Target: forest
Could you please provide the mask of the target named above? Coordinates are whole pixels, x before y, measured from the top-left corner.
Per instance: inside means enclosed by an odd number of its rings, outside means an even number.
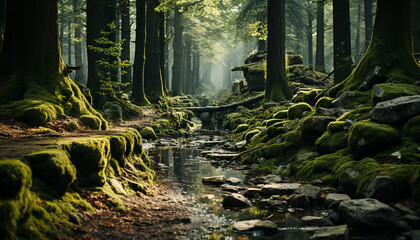
[[[29,239],[206,239],[246,240],[269,239],[306,240],[413,240],[420,239],[420,0],[54,0],[0,0],[0,240]]]

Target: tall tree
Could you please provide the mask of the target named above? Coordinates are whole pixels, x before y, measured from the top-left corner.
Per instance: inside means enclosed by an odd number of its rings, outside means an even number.
[[[146,29],[147,34],[146,39],[146,56],[145,69],[148,70],[144,72],[145,76],[144,75],[145,82],[144,84],[148,99],[153,103],[157,103],[161,97],[165,96],[163,88],[163,84],[162,80],[160,64],[160,55],[159,32],[159,15],[155,9],[158,5],[158,0],[147,0],[147,12],[146,16],[147,20]]]
[[[357,6],[357,13],[356,30],[355,48],[355,59],[357,63],[359,61],[361,57],[362,51],[360,47],[360,42],[361,26],[361,3],[362,2],[358,1]]]
[[[160,69],[162,77],[162,81],[163,89],[165,94],[168,92],[167,79],[168,76],[165,73],[166,56],[165,52],[166,50],[165,46],[167,37],[166,36],[166,22],[165,13],[163,12],[159,12],[159,38],[160,58]]]
[[[130,11],[130,1],[128,0],[120,0],[121,18],[121,38],[123,42],[121,53],[121,60],[124,61],[128,61],[131,63],[131,58],[130,54],[131,50],[130,43],[131,45],[131,34]],[[132,80],[132,70],[131,65],[130,63],[129,66],[124,67],[122,70],[126,72],[126,73],[122,75],[121,80],[122,83],[127,84],[131,84]],[[126,91],[132,87],[125,88]]]
[[[75,41],[74,45],[75,55],[75,65],[79,67],[81,68],[76,72],[75,80],[79,82],[85,82],[84,77],[84,72],[82,54],[82,44],[83,26],[83,22],[81,18],[81,0],[73,0],[73,4],[74,24],[75,24],[74,31],[74,35]]]
[[[117,0],[104,0],[104,23],[105,31],[109,33],[106,37],[111,41],[117,44],[117,37],[118,31],[115,30],[113,26],[117,27]],[[118,68],[114,67],[115,68],[111,68],[111,75],[110,73],[112,83],[113,82],[118,82]],[[115,56],[111,54],[107,56],[107,60],[115,65],[118,60],[118,56]]]
[[[146,0],[136,0],[136,37],[135,54],[133,74],[133,78],[132,95],[134,102],[140,105],[144,105],[149,103],[146,97],[144,87],[145,80],[144,79],[145,58],[146,40]]]
[[[71,26],[72,22],[70,18],[68,20],[68,25],[67,40],[68,46],[67,44],[68,50],[68,62],[67,62],[71,67],[72,63],[72,34],[71,36],[72,30]]]
[[[285,0],[268,0],[267,4],[268,6],[268,16],[267,21],[268,25],[267,70],[267,75],[265,91],[265,101],[278,101],[290,99],[292,95],[288,85],[288,80],[286,76],[285,44],[286,35],[285,32]]]
[[[330,90],[329,94],[334,97],[346,90],[361,90],[363,91],[371,89],[373,85],[383,82],[406,83],[410,83],[414,84],[420,77],[420,68],[416,63],[413,56],[411,31],[410,26],[410,20],[411,0],[392,1],[386,0],[377,0],[377,9],[372,38],[366,53],[353,73],[347,79]],[[373,81],[365,81],[370,72],[374,71],[379,71],[380,78]]]
[[[306,5],[307,9],[307,22],[306,33],[308,48],[308,64],[313,65],[313,22],[314,18],[313,9],[311,3],[308,1]]]
[[[316,53],[315,70],[321,72],[325,72],[325,60],[324,39],[324,9],[324,0],[319,0],[315,3],[317,3],[317,27],[316,48]]]
[[[369,45],[371,39],[373,28],[373,4],[374,0],[364,0],[364,9],[365,27],[365,48],[367,49]]]
[[[176,96],[177,95],[181,95],[183,94],[181,86],[182,61],[183,43],[182,45],[183,25],[183,13],[179,11],[182,10],[178,7],[175,8],[174,39],[173,44],[174,60],[172,70],[172,95]]]
[[[7,2],[6,11],[6,22],[4,46],[0,54],[0,104],[8,104],[11,108],[12,117],[32,125],[43,125],[59,116],[68,115],[79,118],[92,127],[98,129],[107,127],[106,121],[92,107],[77,85],[69,78],[68,74],[70,70],[65,64],[61,54],[58,32],[58,14],[57,1],[33,0],[16,0]]]
[[[413,38],[413,50],[415,54],[420,54],[420,13],[420,1],[416,0],[414,0],[413,2],[412,0],[411,15],[411,22],[412,20],[411,26]]]
[[[4,32],[5,22],[5,4],[6,4],[5,0],[0,0],[0,50],[2,45]]]
[[[92,95],[94,104],[96,105],[99,99],[97,98],[99,97],[98,93],[100,89],[100,80],[98,74],[99,67],[97,63],[101,56],[98,52],[94,51],[93,47],[101,47],[95,40],[101,37],[101,32],[104,28],[104,1],[100,0],[87,0],[87,44],[88,48],[87,52],[88,58],[88,79],[87,86],[90,90]]]
[[[351,47],[350,24],[350,13],[349,0],[333,0],[333,24],[334,52],[334,83],[340,83],[350,75],[352,70]]]

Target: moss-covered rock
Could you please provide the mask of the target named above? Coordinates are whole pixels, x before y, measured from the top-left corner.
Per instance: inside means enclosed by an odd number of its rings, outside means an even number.
[[[293,97],[292,101],[296,103],[303,102],[305,102],[311,105],[314,105],[315,103],[315,99],[317,96],[322,90],[320,89],[312,89],[314,90],[306,91],[298,91],[294,97]]]
[[[127,150],[127,140],[123,137],[125,136],[113,135],[111,136],[110,136],[111,156],[116,159],[121,166],[125,166],[125,154]]]
[[[288,110],[283,110],[276,112],[272,117],[272,118],[277,119],[287,119],[288,117]]]
[[[94,115],[84,115],[80,117],[80,121],[82,122],[92,129],[96,130],[100,130],[102,127],[102,122],[100,118]]]
[[[286,133],[288,129],[284,126],[282,122],[277,122],[279,123],[276,123],[267,128],[267,135],[271,138],[273,138],[279,135]]]
[[[157,138],[157,136],[153,129],[154,128],[148,127],[144,127],[140,132],[140,133],[142,137],[143,138],[147,139],[156,140]]]
[[[106,102],[103,107],[104,117],[105,117],[109,120],[111,120],[115,122],[119,122],[119,123],[123,121],[123,111],[121,107],[117,103],[111,102]]]
[[[348,132],[346,131],[341,131],[335,132],[327,131],[320,137],[316,140],[315,144],[316,148],[319,153],[324,154],[333,153],[341,149],[342,149],[346,148],[348,143],[347,142]]]
[[[326,97],[322,97],[316,102],[315,107],[317,108],[321,107],[326,108],[332,108],[336,106],[331,102],[335,99],[334,98]]]
[[[403,134],[404,136],[412,138],[419,143],[420,143],[420,115],[417,116],[412,118],[403,126]]]
[[[58,149],[49,149],[43,151],[30,154],[24,157],[26,161],[28,161],[32,171],[33,176],[41,180],[46,185],[40,186],[36,186],[38,191],[42,191],[48,193],[52,190],[57,194],[61,196],[66,192],[67,188],[76,178],[76,169],[70,160],[69,157],[65,151]]]
[[[27,123],[33,126],[44,126],[47,122],[52,120],[58,117],[64,115],[64,109],[60,105],[47,102],[40,100],[30,100],[26,99],[28,100],[24,100],[13,102],[12,107],[16,109],[13,117],[19,121]]]
[[[69,131],[75,131],[79,129],[79,124],[75,121],[70,121],[68,122],[64,122],[64,124],[65,128]]]
[[[241,133],[249,129],[250,125],[249,127],[249,124],[240,124],[234,131],[234,133]]]
[[[350,109],[363,106],[370,106],[371,104],[371,96],[370,92],[350,91],[344,91],[339,97],[335,99],[331,102],[334,106],[339,107],[344,107],[342,108]]]
[[[300,123],[300,128],[303,136],[305,140],[307,140],[311,141],[316,139],[322,135],[327,129],[328,124],[333,121],[335,120],[335,118],[319,116],[308,116],[303,119]]]
[[[261,130],[255,129],[253,130],[252,130],[246,133],[244,137],[244,141],[245,139],[248,143],[251,142],[251,139],[262,131],[259,131]]]
[[[378,84],[373,87],[372,100],[373,104],[375,105],[376,103],[389,100],[403,96],[416,95],[420,94],[420,87],[415,85],[400,83],[385,83],[381,84]]]
[[[263,122],[263,126],[268,127],[272,126],[274,124],[279,123],[285,121],[282,119],[269,119],[264,121]]]
[[[297,119],[309,114],[312,110],[311,106],[309,104],[305,103],[299,103],[289,107],[288,112],[288,118],[291,120]]]
[[[350,121],[354,123],[355,122],[363,120],[369,119],[370,113],[370,112],[372,109],[372,107],[361,107],[363,108],[358,108],[344,114],[337,119],[337,121]]]
[[[369,120],[365,120],[356,123],[351,127],[349,132],[348,143],[350,152],[358,156],[371,156],[391,146],[398,144],[401,140],[400,136],[397,130],[388,125],[375,123]]]

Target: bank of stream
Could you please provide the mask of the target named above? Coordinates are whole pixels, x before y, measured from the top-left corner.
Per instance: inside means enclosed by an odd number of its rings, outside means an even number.
[[[317,239],[319,238],[311,238],[319,228],[305,224],[301,219],[305,216],[328,216],[331,210],[326,210],[319,207],[305,208],[307,209],[287,207],[275,210],[257,206],[262,197],[251,198],[253,207],[225,209],[222,204],[224,198],[236,191],[243,193],[249,187],[262,187],[256,184],[256,176],[249,175],[249,171],[240,166],[226,169],[214,166],[216,161],[205,157],[205,153],[217,152],[224,148],[225,144],[221,136],[209,135],[195,135],[192,139],[186,140],[164,139],[158,140],[156,144],[144,144],[145,148],[149,148],[149,155],[156,163],[159,168],[164,172],[161,181],[169,182],[172,187],[176,189],[177,193],[183,195],[184,202],[179,203],[187,207],[188,211],[186,215],[191,219],[191,229],[187,239],[285,239],[296,240]],[[267,232],[264,228],[247,231],[238,231],[232,226],[238,222],[252,219],[269,220],[277,224],[277,230]],[[209,176],[221,176],[230,177],[241,179],[241,183],[232,189],[223,191],[221,186],[203,184],[202,179]],[[396,239],[395,235],[377,232],[361,235],[361,233],[350,231],[351,239],[365,239],[369,240],[384,239]]]

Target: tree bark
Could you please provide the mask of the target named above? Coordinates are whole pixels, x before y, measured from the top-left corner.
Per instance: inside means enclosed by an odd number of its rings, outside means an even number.
[[[68,33],[67,37],[68,43],[68,63],[66,63],[70,66],[72,66],[72,42],[71,29],[72,31],[71,26],[71,20],[69,17],[68,24]]]
[[[307,35],[308,47],[308,63],[309,65],[313,65],[313,35],[312,37],[313,31],[313,19],[314,19],[312,6],[309,2],[307,12],[307,18],[308,22],[306,34]]]
[[[264,51],[267,50],[266,42],[267,41],[263,40],[258,39],[258,52]]]
[[[135,55],[134,64],[132,93],[132,97],[135,103],[141,105],[150,104],[146,97],[144,87],[144,76],[145,60],[146,38],[146,0],[137,0],[136,5],[137,14],[136,15],[136,34]]]
[[[358,63],[361,57],[362,51],[360,47],[360,43],[361,21],[361,4],[362,3],[358,2],[357,12],[358,16],[357,14],[356,32],[355,47],[355,57],[356,63]]]
[[[347,78],[351,74],[352,70],[351,49],[350,22],[350,15],[349,0],[333,0],[333,12],[334,50],[334,83],[337,84],[341,82]]]
[[[334,97],[345,91],[364,90],[370,90],[374,84],[386,81],[392,83],[405,83],[414,84],[420,77],[420,68],[416,63],[413,56],[411,31],[410,26],[410,12],[411,0],[392,1],[386,0],[378,0],[377,5],[377,12],[371,41],[366,53],[355,70],[346,80],[329,91],[330,96]],[[380,68],[379,73],[382,80],[368,85],[365,78],[376,68]]]
[[[321,72],[325,72],[325,60],[324,39],[324,1],[318,1],[317,4],[317,28],[316,49],[316,55],[315,70]]]
[[[163,88],[165,95],[168,91],[167,80],[168,75],[165,75],[165,68],[166,56],[165,52],[166,34],[166,24],[165,13],[163,12],[159,12],[159,39],[160,57],[160,71],[162,76],[162,80]]]
[[[74,36],[76,40],[74,44],[75,54],[75,65],[81,68],[76,72],[75,76],[75,80],[80,83],[85,82],[83,78],[85,77],[84,74],[84,69],[82,55],[82,41],[81,43],[83,27],[81,20],[80,22],[81,6],[81,1],[79,0],[73,0],[73,7],[74,19],[75,27],[74,32],[75,30],[75,34]]]
[[[101,37],[101,32],[104,28],[104,2],[101,0],[87,0],[87,39],[88,71],[88,78],[87,87],[90,89],[93,99],[94,106],[98,100],[98,92],[100,88],[100,80],[98,77],[98,70],[97,61],[101,58],[100,54],[94,51],[91,47],[101,47],[94,40]]]
[[[157,103],[161,97],[165,96],[163,88],[163,84],[162,80],[160,64],[160,55],[159,32],[159,20],[158,13],[154,10],[158,5],[158,0],[147,0],[147,13],[146,15],[147,19],[146,30],[147,34],[146,38],[146,58],[145,67],[146,71],[144,73],[145,84],[144,84],[147,95],[148,100],[153,103]]]
[[[130,57],[131,51],[131,35],[130,12],[130,1],[128,0],[121,0],[120,2],[121,16],[121,38],[123,42],[121,53],[121,60],[124,61],[129,61],[131,65],[131,55]],[[126,73],[122,75],[121,80],[122,83],[127,84],[132,84],[132,67],[128,66],[121,69],[126,72]],[[130,88],[131,90],[131,86],[127,86],[129,87],[124,87],[124,91],[127,92]]]
[[[194,86],[193,92],[194,94],[198,94],[198,90],[200,85],[200,54],[199,50],[197,46],[195,46],[195,49],[193,63],[193,70],[194,72],[193,76]]]
[[[288,85],[288,81],[286,75],[285,43],[286,36],[285,35],[285,0],[268,0],[268,23],[267,66],[267,75],[265,91],[265,101],[280,101],[290,99],[292,95]]]
[[[185,80],[185,87],[182,89],[184,89],[186,94],[191,94],[192,90],[191,65],[191,38],[190,36],[186,36],[185,39],[185,60],[184,58],[185,64],[184,76]]]
[[[415,54],[420,54],[420,1],[416,0],[414,0],[413,2],[412,0],[411,15],[411,22],[412,20],[411,26],[413,38],[413,50]]]
[[[367,49],[370,43],[371,37],[372,37],[373,25],[373,4],[374,0],[364,0],[364,9],[365,27],[365,49]]]
[[[92,107],[77,85],[68,77],[69,70],[64,62],[61,53],[58,31],[58,14],[57,1],[33,0],[15,0],[7,1],[6,12],[6,23],[4,47],[0,53],[0,104],[10,104],[13,118],[31,125],[44,125],[49,121],[63,115],[68,115],[76,117],[94,118],[98,121],[96,127],[106,129],[106,121]]]
[[[180,11],[179,7],[175,7],[175,27],[173,46],[174,57],[174,61],[172,69],[172,95],[174,96],[183,94],[181,86],[182,63],[182,56],[183,48],[182,44],[183,24],[183,15]]]
[[[6,4],[5,0],[0,0],[0,51],[3,41],[4,35],[5,19],[5,4]]]

